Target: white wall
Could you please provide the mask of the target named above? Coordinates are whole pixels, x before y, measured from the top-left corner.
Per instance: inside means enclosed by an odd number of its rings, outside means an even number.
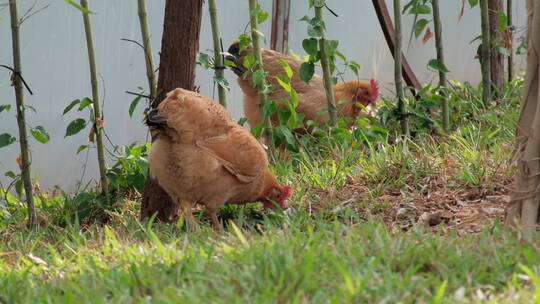
[[[44,145],[31,140],[33,173],[39,173],[40,184],[45,188],[57,185],[71,191],[76,181],[80,179],[87,153],[75,154],[77,147],[86,143],[86,131],[72,137],[63,138],[67,124],[77,117],[88,118],[86,113],[82,114],[74,112],[62,117],[63,108],[74,99],[91,95],[85,40],[80,12],[61,0],[38,1],[37,7],[50,3],[48,8],[27,20],[23,25],[21,31],[23,66],[23,75],[34,92],[32,96],[26,94],[26,102],[36,108],[37,114],[27,110],[28,126],[43,125],[51,135],[51,141]],[[140,40],[136,1],[118,0],[114,1],[92,0],[90,5],[95,14],[91,15],[98,63],[102,99],[105,103],[106,132],[114,144],[128,144],[134,141],[146,139],[146,129],[141,123],[142,105],[138,108],[132,120],[126,111],[133,97],[124,94],[124,90],[135,90],[139,86],[146,87],[143,53],[138,46],[119,40],[125,38]],[[358,1],[328,1],[328,5],[340,16],[337,18],[327,13],[328,38],[340,40],[340,51],[363,66],[361,73],[364,78],[376,77],[388,90],[382,92],[389,95],[393,76],[392,61],[370,0]],[[477,82],[480,74],[478,62],[473,58],[478,43],[468,44],[480,33],[478,9],[470,10],[466,8],[464,18],[458,23],[461,0],[441,2],[447,65],[452,72],[449,77],[462,81],[466,80]],[[245,30],[247,22],[247,1],[235,0],[218,0],[219,12],[223,40],[226,45]],[[435,57],[433,39],[425,45],[414,39],[406,54],[419,79],[425,83],[437,76],[425,68],[428,60]],[[306,24],[297,20],[308,13],[306,1],[294,1],[292,5],[289,46],[300,54],[304,54],[300,43],[306,36]],[[155,62],[158,63],[162,28],[164,1],[151,0],[147,3]],[[0,64],[12,65],[9,9],[3,9],[0,13]],[[6,186],[7,180],[2,174],[8,170],[15,170],[19,146],[15,143],[0,150],[0,181]],[[232,72],[225,73],[233,87],[228,97],[230,110],[236,118],[241,117],[241,95]],[[0,70],[0,104],[14,104],[13,88],[9,85],[9,71]],[[18,137],[14,107],[10,113],[0,113],[0,133],[8,132]],[[203,94],[213,97],[211,72],[198,68],[197,82]],[[205,5],[201,37],[201,52],[212,47],[210,25]],[[85,180],[97,176],[95,151],[90,152]],[[518,2],[515,15],[516,23],[521,29],[525,23],[524,3]],[[23,14],[34,1],[19,1],[19,12]],[[407,15],[403,20],[405,29],[411,28],[412,18]],[[269,19],[262,27],[262,32],[269,38]],[[260,1],[266,10],[271,11],[271,0]],[[404,39],[407,47],[409,30]]]

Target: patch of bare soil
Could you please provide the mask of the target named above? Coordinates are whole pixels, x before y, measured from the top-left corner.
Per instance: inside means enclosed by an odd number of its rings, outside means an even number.
[[[500,173],[488,179],[486,184],[478,186],[464,184],[445,176],[426,177],[420,181],[416,181],[417,187],[405,186],[398,189],[394,188],[389,188],[377,194],[365,183],[351,181],[339,191],[334,192],[318,189],[310,189],[308,196],[302,205],[311,213],[324,209],[338,212],[346,207],[354,208],[357,213],[366,219],[372,217],[382,218],[385,223],[394,230],[408,230],[416,225],[421,225],[434,230],[440,230],[444,232],[455,231],[460,235],[479,232],[484,228],[493,224],[495,220],[503,220],[506,207],[510,201],[509,191],[511,180]],[[312,200],[329,203],[314,205],[308,202]]]

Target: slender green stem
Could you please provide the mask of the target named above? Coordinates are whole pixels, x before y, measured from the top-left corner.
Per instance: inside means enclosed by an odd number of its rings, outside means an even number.
[[[508,80],[509,82],[513,80],[514,78],[513,62],[514,56],[514,52],[512,44],[513,38],[513,32],[510,32],[510,36],[509,38],[511,43],[510,44],[509,54],[508,59],[508,65],[507,69],[508,73]],[[511,0],[507,0],[507,27],[508,27],[510,31],[513,25],[513,1]]]
[[[147,18],[146,0],[138,0],[138,13],[144,50],[145,55],[146,71],[149,86],[151,101],[156,97],[156,78],[154,72],[153,56],[152,51],[150,40],[149,30]]]
[[[394,67],[395,77],[396,95],[398,102],[398,111],[401,115],[400,119],[401,123],[402,134],[405,136],[409,136],[409,127],[408,118],[406,115],[406,108],[404,100],[403,91],[402,68],[402,36],[401,13],[401,7],[400,0],[393,0],[394,8],[395,36],[394,60],[395,59]]]
[[[490,47],[491,43],[490,40],[489,25],[488,4],[488,0],[480,0],[481,19],[482,37],[482,44],[480,62],[481,63],[482,77],[483,92],[482,99],[485,107],[489,107],[491,102],[491,68],[490,64],[491,52]]]
[[[89,15],[83,12],[82,13],[86,37],[88,54],[90,73],[92,90],[92,94],[94,118],[94,125],[96,137],[96,142],[98,158],[98,162],[100,175],[101,188],[104,195],[108,197],[108,181],[106,175],[106,169],[103,139],[103,119],[101,113],[99,99],[99,94],[97,76],[96,63],[93,42],[90,20],[89,19]],[[80,0],[81,7],[88,9],[88,0]]]
[[[324,85],[326,93],[329,118],[330,123],[333,127],[336,123],[337,119],[337,113],[334,94],[333,89],[333,85],[331,77],[330,67],[327,55],[325,49],[325,41],[324,28],[321,32],[321,36],[319,40],[320,57],[323,74]],[[319,7],[315,6],[315,17],[322,21],[323,19],[323,15],[322,13],[323,7]]]
[[[258,6],[257,0],[249,0],[249,9],[250,17],[251,33],[253,48],[253,53],[259,69],[264,70],[264,66],[261,54],[258,26],[257,15],[252,13]],[[275,153],[274,140],[272,128],[271,118],[263,113],[264,119],[264,124],[265,128],[264,132],[270,158],[275,160]],[[259,92],[261,104],[261,110],[262,112],[262,107],[268,100],[268,96],[263,90],[267,83],[266,78],[264,78],[262,83],[259,88]]]
[[[444,56],[444,52],[442,36],[442,24],[440,14],[439,4],[439,0],[432,0],[433,16],[434,20],[435,38],[436,51],[437,55],[437,59],[441,64],[445,65]],[[447,97],[444,90],[446,86],[446,73],[443,71],[439,71],[439,87],[441,94],[443,98],[442,105],[442,123],[444,132],[449,133],[449,106]]]
[[[32,183],[30,175],[31,169],[29,147],[26,126],[25,112],[24,95],[22,82],[20,77],[14,74],[17,119],[19,134],[19,140],[21,152],[21,161],[22,165],[21,170],[21,176],[25,191],[26,201],[28,212],[28,223],[30,228],[34,230],[37,229],[37,217],[33,198]],[[13,58],[13,67],[16,72],[20,73],[22,68],[21,62],[19,29],[20,25],[17,8],[17,4],[16,0],[10,0],[9,2],[11,22]]]
[[[214,56],[215,70],[215,78],[224,78],[223,59],[221,52],[220,35],[218,20],[218,11],[216,3],[216,0],[209,0],[208,4],[209,8],[211,24],[213,41]],[[218,90],[219,102],[222,106],[226,107],[226,92],[225,88],[218,84]]]

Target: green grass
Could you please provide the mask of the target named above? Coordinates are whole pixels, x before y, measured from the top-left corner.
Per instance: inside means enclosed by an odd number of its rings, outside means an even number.
[[[497,224],[491,231],[462,237],[450,234],[441,235],[414,229],[409,232],[391,232],[377,221],[352,225],[320,219],[310,219],[304,212],[288,215],[279,225],[267,217],[258,228],[228,226],[228,231],[221,236],[206,228],[197,233],[187,233],[173,225],[154,225],[153,231],[146,225],[142,226],[133,218],[117,218],[105,227],[93,226],[84,231],[73,225],[61,230],[51,225],[35,236],[18,226],[2,233],[0,245],[0,301],[4,303],[72,302],[83,303],[146,303],[380,303],[460,303],[483,302],[530,303],[534,296],[540,301],[539,252],[540,236],[526,241],[513,234],[503,233]]]

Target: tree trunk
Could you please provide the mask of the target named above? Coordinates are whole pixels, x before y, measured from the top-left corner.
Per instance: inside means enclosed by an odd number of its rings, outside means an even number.
[[[502,91],[504,76],[504,56],[499,52],[499,48],[502,47],[503,38],[502,34],[499,30],[499,13],[504,11],[504,5],[503,0],[489,0],[488,2],[490,35],[491,47],[491,56],[490,61],[491,73],[490,77],[495,95],[496,96],[500,96]]]
[[[34,204],[31,179],[30,174],[31,167],[28,140],[26,126],[24,98],[23,85],[20,75],[22,66],[21,61],[20,49],[19,28],[20,24],[18,16],[16,0],[9,0],[12,34],[13,66],[15,73],[13,74],[16,102],[17,120],[19,132],[19,140],[21,151],[21,177],[24,185],[28,216],[28,224],[31,229],[37,229],[37,218]]]
[[[191,90],[195,89],[195,66],[196,58],[199,48],[199,39],[201,23],[203,0],[166,0],[165,13],[160,59],[157,96],[151,106],[156,107],[164,98],[168,92],[178,87]],[[148,175],[141,207],[141,220],[157,213],[156,219],[166,221],[174,220],[178,217],[180,208],[158,184],[155,180]]]
[[[540,62],[539,58],[540,52],[540,2],[532,0],[527,0],[528,20],[528,47],[527,66],[524,89],[521,104],[521,113],[517,130],[517,170],[515,180],[515,186],[516,190],[513,194],[512,203],[507,210],[505,225],[516,225],[521,224],[525,231],[532,232],[537,228],[540,202],[540,145],[538,145],[540,138]]]
[[[482,37],[481,54],[480,59],[482,74],[482,81],[483,93],[482,97],[483,101],[485,107],[489,107],[491,103],[491,71],[490,62],[491,54],[489,29],[490,29],[489,23],[488,10],[488,0],[480,0],[481,22],[482,33]]]
[[[409,135],[409,131],[408,118],[406,114],[405,104],[403,96],[402,66],[402,56],[396,55],[402,53],[402,37],[401,14],[401,7],[400,0],[393,0],[394,8],[395,37],[394,60],[395,60],[394,67],[395,77],[396,97],[398,101],[398,111],[401,116],[400,118],[402,133],[405,137]]]

